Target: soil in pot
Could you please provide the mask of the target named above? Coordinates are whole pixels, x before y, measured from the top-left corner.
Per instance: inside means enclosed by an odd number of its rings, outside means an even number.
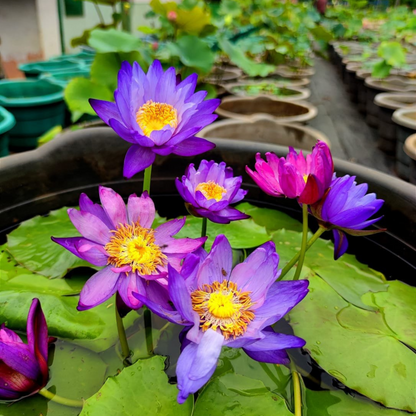
[[[37,147],[37,139],[44,133],[56,125],[63,125],[65,116],[65,104],[63,98],[63,87],[49,82],[45,80],[13,80],[0,82],[0,105],[4,107],[13,114],[16,120],[16,125],[10,132],[10,147],[17,151],[20,150],[25,150]]]
[[[378,132],[379,136],[378,147],[388,154],[395,156],[396,152],[396,142],[397,138],[396,129],[396,125],[393,121],[392,118],[394,111],[398,109],[416,105],[416,94],[412,93],[381,93],[376,95],[374,102],[378,107],[378,117],[379,121],[378,126]]]
[[[7,156],[9,153],[8,149],[9,141],[9,131],[13,128],[16,123],[14,116],[4,108],[0,106],[0,157]]]
[[[411,160],[404,150],[404,145],[407,138],[416,132],[416,107],[412,107],[408,108],[397,109],[393,114],[392,120],[396,125],[397,142],[396,143],[396,169],[399,176],[405,180],[409,180],[410,174],[410,166]]]
[[[273,97],[263,96],[256,97],[225,97],[216,111],[222,118],[250,119],[253,114],[267,114],[277,119],[282,122],[306,122],[317,116],[317,108],[309,103],[301,101],[293,102],[287,101],[283,101]]]
[[[199,136],[208,139],[214,138],[229,139],[241,141],[252,141],[264,143],[272,143],[288,147],[289,146],[310,151],[319,139],[330,145],[329,139],[322,133],[312,128],[290,123],[282,123],[274,119],[259,116],[251,120],[241,121],[243,120],[224,120],[216,122],[205,128],[199,134]]]

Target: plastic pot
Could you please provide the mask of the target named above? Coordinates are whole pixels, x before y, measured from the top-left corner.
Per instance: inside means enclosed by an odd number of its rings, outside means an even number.
[[[85,65],[81,62],[76,60],[70,59],[64,59],[60,60],[44,61],[28,63],[19,65],[19,70],[23,72],[26,78],[38,78],[41,73],[50,73],[66,71],[70,71],[77,70],[85,68]]]
[[[302,149],[310,151],[319,139],[330,145],[329,139],[322,133],[312,128],[295,124],[285,123],[279,122],[275,119],[263,116],[259,116],[250,120],[243,121],[239,120],[224,120],[215,122],[202,130],[198,135],[209,140],[213,138],[226,139],[230,139],[244,142],[249,141],[254,141],[262,143],[269,143],[281,145],[286,147],[291,146],[295,148]]]
[[[55,126],[64,124],[65,110],[65,104],[63,98],[63,87],[44,80],[9,80],[0,82],[0,105],[4,107],[13,114],[16,120],[16,126],[9,132],[10,142],[10,147],[19,150],[26,150],[37,146],[38,137],[51,128]]]
[[[291,102],[282,100],[268,96],[259,96],[255,97],[225,97],[215,112],[223,118],[227,118],[243,120],[250,120],[255,116],[262,114],[266,114],[274,118],[280,122],[295,122],[304,123],[316,117],[318,112],[317,108],[308,102],[300,101]]]
[[[15,126],[16,122],[14,116],[4,108],[0,106],[0,157],[7,156],[9,153],[8,149],[9,137],[9,131]]]
[[[414,134],[410,136],[405,140],[404,150],[405,152],[409,157],[410,161],[409,182],[416,185],[416,134]]]
[[[376,95],[374,102],[378,107],[378,132],[379,136],[378,147],[386,153],[394,156],[396,153],[396,126],[392,119],[394,111],[398,109],[416,105],[416,94],[412,93],[381,93]]]
[[[412,107],[408,108],[397,109],[393,114],[392,120],[396,125],[397,138],[396,147],[396,169],[399,176],[405,180],[409,180],[410,174],[410,166],[411,160],[404,150],[404,144],[407,138],[416,132],[416,107]]]
[[[91,72],[87,69],[75,69],[77,70],[69,71],[57,72],[49,73],[45,73],[40,75],[40,79],[43,79],[54,84],[59,85],[65,88],[68,83],[74,78],[80,77],[84,78],[88,78]]]

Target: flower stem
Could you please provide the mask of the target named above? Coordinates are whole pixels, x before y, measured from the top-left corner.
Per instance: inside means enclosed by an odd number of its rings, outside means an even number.
[[[126,367],[131,365],[129,358],[131,354],[127,339],[125,330],[122,319],[118,310],[117,305],[115,307],[116,320],[119,338],[120,340],[121,349],[122,351],[123,363]]]
[[[300,375],[297,371],[295,363],[291,359],[290,363],[290,367],[292,375],[293,390],[294,414],[296,416],[302,416],[302,395],[301,397]]]
[[[152,173],[152,165],[149,166],[149,167],[145,169],[144,174],[143,188],[143,192],[147,191],[148,194],[150,194],[151,175]]]
[[[145,332],[147,351],[148,355],[153,355],[154,353],[154,349],[152,333],[152,328],[151,311],[147,308],[145,308],[144,310],[143,319],[144,317]]]
[[[302,269],[306,252],[307,241],[308,227],[308,208],[307,204],[303,204],[302,208],[303,218],[303,227],[302,240],[299,260],[297,266],[293,280],[298,280]]]
[[[277,280],[278,281],[282,280],[283,278],[297,262],[300,256],[301,252],[298,252],[283,269],[282,272]],[[328,230],[322,227],[319,227],[317,231],[315,233],[307,243],[306,248],[306,252],[324,232]]]
[[[201,237],[205,237],[206,236],[207,228],[207,218],[203,217],[202,222]],[[205,242],[202,247],[203,248],[205,248]]]
[[[55,402],[66,406],[71,407],[81,408],[83,405],[83,401],[70,399],[59,396],[51,392],[45,388],[42,388],[38,393],[44,397]]]

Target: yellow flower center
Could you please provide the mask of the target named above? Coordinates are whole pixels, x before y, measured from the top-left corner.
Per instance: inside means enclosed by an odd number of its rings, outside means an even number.
[[[219,328],[226,340],[231,337],[235,338],[245,333],[248,325],[255,317],[254,312],[249,309],[254,305],[249,296],[251,292],[241,292],[235,283],[224,280],[221,284],[217,281],[211,285],[203,284],[202,289],[198,289],[191,293],[192,307],[200,316],[200,326],[204,332],[210,328],[215,331]]]
[[[141,227],[138,221],[132,225],[126,224],[120,224],[117,229],[112,231],[114,234],[110,241],[104,247],[110,257],[108,259],[108,263],[118,268],[127,265],[131,267],[133,272],[137,272],[142,275],[148,275],[155,271],[158,266],[164,266],[167,261],[167,257],[162,252],[159,246],[154,243],[154,230]]]
[[[139,108],[136,114],[136,120],[143,132],[145,136],[149,137],[152,132],[156,130],[160,130],[167,125],[176,128],[178,124],[177,113],[173,106],[168,104],[155,102],[149,100]]]
[[[221,186],[212,181],[207,181],[209,182],[205,182],[199,183],[197,187],[196,186],[196,191],[200,191],[205,197],[207,199],[214,199],[218,202],[220,201],[227,192],[227,190]]]
[[[304,182],[307,183],[308,177],[310,175],[304,174],[306,175],[303,175]]]

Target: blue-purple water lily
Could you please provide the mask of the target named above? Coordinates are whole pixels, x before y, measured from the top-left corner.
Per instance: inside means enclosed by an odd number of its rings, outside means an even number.
[[[305,346],[305,341],[295,336],[275,333],[271,326],[281,318],[306,296],[308,289],[308,280],[275,282],[280,273],[278,269],[279,258],[273,242],[269,242],[256,249],[245,261],[232,269],[232,249],[225,236],[220,235],[215,240],[210,253],[200,256],[193,254],[187,256],[180,273],[172,268],[169,271],[169,297],[155,300],[139,294],[134,295],[154,312],[169,321],[185,327],[181,353],[177,366],[178,387],[179,391],[178,402],[183,403],[189,395],[201,388],[210,378],[214,372],[223,346],[241,348],[252,358],[259,361],[278,364],[288,364],[289,360],[285,349]]]
[[[213,143],[195,136],[198,132],[217,118],[213,113],[220,103],[218,99],[204,100],[208,92],[202,91],[195,92],[197,81],[197,74],[193,74],[177,84],[176,69],[171,67],[164,71],[160,62],[155,59],[146,74],[136,61],[132,66],[127,62],[122,63],[118,76],[118,87],[114,94],[115,103],[94,99],[89,100],[91,105],[101,119],[112,128],[123,139],[132,144],[126,155],[124,165],[124,176],[128,178],[152,165],[157,154],[164,156],[172,153],[181,156],[192,156],[203,153],[215,147]]]

